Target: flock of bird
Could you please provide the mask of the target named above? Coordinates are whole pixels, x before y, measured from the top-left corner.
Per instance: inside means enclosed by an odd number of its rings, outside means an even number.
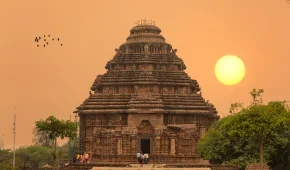
[[[63,45],[60,41],[60,38],[56,37],[53,37],[49,35],[44,35],[43,37],[39,36],[35,37],[35,40],[37,47],[45,47],[51,44],[60,44],[60,46],[64,46]]]

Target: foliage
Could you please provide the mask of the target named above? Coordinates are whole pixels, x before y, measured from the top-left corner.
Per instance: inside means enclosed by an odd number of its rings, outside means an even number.
[[[9,164],[5,163],[0,163],[0,169],[2,170],[6,169],[4,170],[10,170],[11,169],[12,170],[12,168]]]
[[[285,102],[270,102],[263,106],[261,96],[264,90],[253,90],[251,93],[253,101],[249,107],[241,109],[238,113],[226,117],[214,123],[214,124],[205,135],[198,143],[198,149],[202,157],[209,160],[213,163],[224,163],[235,164],[242,168],[245,168],[246,164],[260,161],[259,154],[259,150],[262,155],[266,163],[273,167],[275,164],[283,162],[284,157],[288,156],[290,145],[290,136],[288,135],[290,132],[290,113],[285,104]],[[260,151],[262,146],[262,152]]]
[[[69,140],[67,146],[68,144],[68,158],[71,159],[74,157],[75,153],[75,140]]]
[[[54,147],[53,146],[53,140],[51,140],[46,132],[42,131],[41,131],[37,128],[35,127],[33,130],[33,143],[39,145],[50,148]]]
[[[46,164],[52,164],[53,160],[51,155],[51,151],[49,148],[38,145],[34,145],[26,147],[21,147],[16,150],[16,167],[23,168],[38,168]]]
[[[232,104],[231,104],[229,113],[230,112],[232,114],[234,114],[241,111],[241,109],[245,109],[244,108],[242,103],[234,103]]]
[[[258,89],[258,90],[254,88],[250,93],[250,96],[251,94],[253,100],[251,104],[252,105],[256,105],[261,104],[263,103],[262,96],[263,92],[264,94],[264,90],[262,89]]]
[[[49,116],[45,121],[43,120],[42,120],[35,122],[36,124],[37,129],[41,132],[45,132],[49,137],[52,140],[54,140],[59,137],[62,139],[66,138],[64,137],[75,138],[76,136],[77,128],[76,123],[72,122],[68,120],[67,121],[61,120],[58,119],[53,116]]]
[[[49,116],[46,120],[42,120],[35,122],[38,131],[46,133],[50,139],[54,141],[54,149],[52,153],[52,154],[54,161],[54,166],[56,163],[57,154],[56,150],[57,142],[57,138],[59,137],[62,139],[66,138],[64,137],[69,137],[70,139],[74,139],[77,135],[77,124],[68,120],[67,121],[61,120],[58,119],[53,116]]]
[[[8,149],[0,149],[0,169],[9,169],[7,168],[11,166],[8,165],[10,165],[12,158],[12,152]]]

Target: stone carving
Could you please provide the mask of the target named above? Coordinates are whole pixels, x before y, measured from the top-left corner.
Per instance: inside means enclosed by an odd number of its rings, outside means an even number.
[[[134,86],[134,93],[137,94],[138,94],[139,88],[138,86]]]
[[[117,48],[115,49],[116,55],[121,54],[121,50],[120,50]]]
[[[154,94],[158,94],[159,92],[158,91],[158,87],[156,86],[153,87],[153,92]]]
[[[136,65],[134,64],[133,63],[132,70],[136,70]]]
[[[172,49],[171,54],[175,55],[177,51],[177,49]]]
[[[187,94],[187,90],[185,86],[182,90],[182,94]]]
[[[140,70],[144,70],[144,68],[145,70],[144,65],[139,65]]]
[[[146,133],[153,134],[154,133],[154,129],[151,124],[148,120],[142,120],[142,121],[138,127],[138,133]]]
[[[129,46],[127,46],[125,47],[126,53],[125,51],[126,54],[130,53],[130,49]]]
[[[156,65],[156,70],[160,70],[160,66],[158,65]]]
[[[168,91],[167,87],[164,87],[163,90],[163,94],[167,94],[168,92]]]
[[[93,130],[93,135],[96,135],[97,133],[97,129],[98,131],[97,127],[94,127]]]
[[[149,48],[148,45],[145,45],[144,47],[144,51],[147,52],[148,52]]]
[[[143,70],[142,71],[140,74],[141,76],[152,75],[152,72],[151,71]]]
[[[106,87],[103,92],[103,93],[108,94],[110,89],[108,88],[110,87]]]
[[[150,54],[149,47],[147,44],[144,46],[144,51],[146,55]]]
[[[163,46],[162,49],[162,53],[165,54],[167,53],[167,46]]]

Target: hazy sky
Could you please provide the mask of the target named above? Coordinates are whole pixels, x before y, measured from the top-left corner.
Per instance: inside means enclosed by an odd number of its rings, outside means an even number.
[[[4,135],[4,147],[11,147],[13,143],[12,125],[13,121],[14,106],[16,106],[17,118],[17,134],[16,145],[29,145],[32,141],[32,130],[35,121],[45,118],[53,114],[60,119],[69,119],[76,107],[80,105],[88,95],[92,84],[98,74],[104,74],[107,61],[111,60],[115,53],[114,49],[119,47],[129,35],[129,30],[134,26],[136,21],[145,18],[155,21],[156,25],[162,29],[162,34],[173,47],[178,49],[177,55],[184,60],[187,67],[186,72],[194,79],[198,80],[205,99],[213,103],[221,116],[228,115],[230,104],[234,102],[243,102],[247,104],[252,100],[248,92],[253,88],[261,88],[265,90],[264,100],[290,100],[290,55],[290,4],[283,0],[148,0],[144,1],[128,0],[88,0],[84,1],[58,0],[41,1],[37,0],[14,1],[8,0],[0,0],[0,101],[1,110],[0,123],[0,136]],[[244,61],[246,68],[246,76],[240,84],[233,86],[226,86],[218,82],[214,74],[214,66],[218,59],[227,54],[237,55]],[[64,47],[50,45],[45,48],[37,48],[34,40],[35,36],[42,36],[46,34],[60,37]]]

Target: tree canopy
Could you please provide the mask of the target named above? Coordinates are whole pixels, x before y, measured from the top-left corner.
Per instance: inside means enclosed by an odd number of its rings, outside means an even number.
[[[11,164],[12,157],[12,153],[11,150],[7,149],[1,149],[0,147],[0,169],[9,169]]]
[[[46,164],[52,164],[53,161],[51,153],[51,149],[38,145],[33,145],[31,146],[25,147],[21,147],[16,150],[16,167],[25,168],[38,168]]]
[[[56,150],[57,142],[57,138],[59,138],[63,139],[66,137],[73,139],[77,136],[77,124],[74,122],[69,121],[71,120],[63,121],[65,120],[60,120],[56,118],[53,116],[49,116],[46,120],[42,120],[35,122],[36,126],[38,132],[42,132],[48,135],[49,139],[54,141],[54,149],[52,153],[55,162],[57,155]]]
[[[32,140],[33,144],[40,145],[45,147],[52,148],[54,143],[54,141],[50,139],[48,134],[46,132],[42,131],[40,131],[36,126],[33,130],[33,138]]]
[[[228,163],[236,165],[244,169],[247,163],[255,163],[261,161],[261,156],[268,165],[273,166],[280,163],[285,163],[285,158],[288,157],[290,142],[290,114],[285,102],[273,101],[263,105],[261,97],[263,90],[259,90],[254,90],[249,93],[253,96],[253,101],[250,106],[243,108],[238,112],[236,114],[225,117],[214,123],[213,125],[205,135],[198,143],[198,149],[202,157],[209,160],[213,163]],[[260,152],[263,155],[259,155]]]

